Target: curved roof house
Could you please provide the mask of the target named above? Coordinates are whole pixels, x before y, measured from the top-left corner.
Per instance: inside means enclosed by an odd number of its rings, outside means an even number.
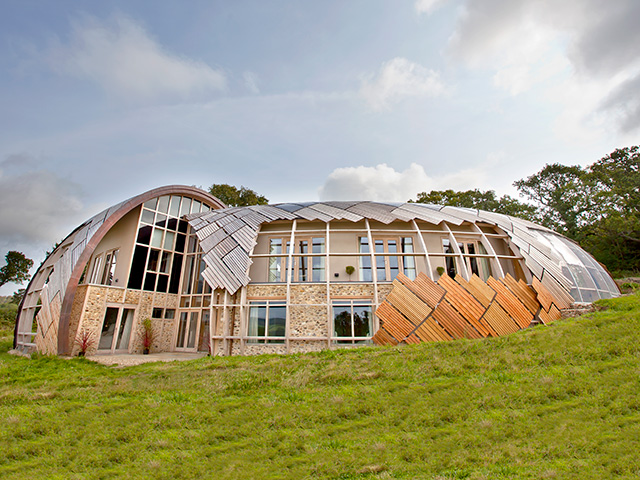
[[[196,188],[175,186],[156,189],[115,206],[90,219],[71,233],[42,264],[29,286],[16,325],[15,348],[55,354],[75,354],[78,350],[76,339],[83,333],[93,336],[92,352],[141,352],[144,319],[150,318],[153,330],[153,351],[207,351],[217,355],[299,352],[367,343],[389,344],[498,336],[526,327],[532,322],[551,322],[574,302],[588,302],[620,294],[609,274],[575,243],[545,228],[517,218],[478,210],[430,205],[369,202],[317,202],[226,208],[219,200]]]

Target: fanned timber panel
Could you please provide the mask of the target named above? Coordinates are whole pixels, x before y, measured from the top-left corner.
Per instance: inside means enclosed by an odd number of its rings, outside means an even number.
[[[521,328],[525,328],[529,326],[534,317],[534,315],[530,313],[524,305],[502,282],[495,279],[490,276],[486,283],[497,292],[496,300],[515,321]]]
[[[393,288],[385,300],[375,312],[382,324],[372,340],[379,345],[394,345],[401,342],[413,343],[507,335],[529,326],[536,315],[545,324],[560,318],[560,309],[567,301],[566,297],[558,298],[535,276],[532,287],[509,275],[500,281],[490,276],[485,284],[475,273],[469,281],[457,275],[454,280],[445,275],[436,283],[421,273],[414,281],[401,274],[393,281]]]

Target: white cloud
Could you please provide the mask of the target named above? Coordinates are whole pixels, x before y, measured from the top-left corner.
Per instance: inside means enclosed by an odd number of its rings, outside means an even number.
[[[432,13],[450,0],[416,0],[414,5],[417,12],[421,14],[427,14],[427,15]]]
[[[360,94],[373,110],[382,110],[389,107],[391,103],[396,103],[405,98],[412,97],[439,96],[445,92],[445,85],[441,82],[439,73],[403,58],[397,57],[383,64],[377,77],[365,80],[361,86]]]
[[[53,172],[34,167],[37,163],[32,157],[22,154],[8,155],[0,164],[0,227],[0,250],[11,250],[17,245],[44,245],[45,249],[68,234],[74,223],[79,223],[89,216],[81,198],[82,192],[80,186],[69,180],[63,178]]]
[[[203,62],[193,60],[167,52],[141,26],[126,16],[118,15],[108,22],[101,22],[95,18],[87,17],[73,24],[70,38],[67,44],[58,43],[52,46],[47,53],[47,59],[54,70],[62,73],[90,79],[109,92],[131,98],[152,99],[168,97],[182,99],[205,95],[225,89],[226,81],[224,72],[212,68]]]
[[[249,71],[243,72],[243,78],[245,86],[252,94],[259,94],[260,90],[258,86],[258,78],[256,74]]]
[[[562,121],[558,121],[558,133],[570,132],[574,138],[593,136],[594,132],[605,133],[613,124],[619,131],[627,133],[640,128],[640,117],[635,99],[640,96],[640,51],[635,47],[640,41],[640,31],[634,26],[640,12],[640,3],[635,0],[619,0],[605,5],[599,0],[566,0],[562,2],[551,0],[466,0],[460,10],[456,29],[449,42],[449,52],[466,63],[472,68],[493,71],[493,84],[515,96],[540,87],[544,99],[553,99],[562,110]]]

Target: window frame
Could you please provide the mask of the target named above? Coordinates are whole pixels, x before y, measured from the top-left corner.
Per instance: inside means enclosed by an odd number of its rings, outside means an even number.
[[[415,240],[414,235],[380,235],[372,236],[372,240],[374,244],[373,257],[375,261],[375,266],[370,265],[372,253],[367,236],[358,235],[357,240],[357,246],[359,257],[359,281],[369,282],[373,282],[373,270],[375,267],[376,273],[376,278],[378,283],[391,282],[396,278],[397,274],[402,273],[412,280],[416,278],[417,272],[415,245]],[[389,242],[395,242],[396,248],[396,252],[389,252]],[[376,242],[382,242],[383,252],[376,252]],[[411,252],[404,251],[406,244],[411,246]],[[366,278],[365,271],[370,271],[371,279]],[[381,270],[385,271],[382,280],[378,274]],[[392,265],[392,258],[397,260],[396,265]],[[396,276],[392,276],[392,270],[397,270]],[[363,251],[363,246],[367,247],[367,251]],[[405,243],[408,238],[410,243]],[[412,262],[412,266],[407,265]]]
[[[246,334],[246,340],[248,345],[273,344],[284,344],[286,340],[288,327],[287,312],[288,309],[286,301],[281,299],[275,300],[265,299],[267,300],[249,300],[247,311]],[[284,318],[284,332],[280,335],[269,335],[270,322],[272,318],[270,314],[271,310],[276,308],[283,310],[283,315],[276,318]],[[252,323],[253,317],[258,323],[261,317],[252,315],[253,311],[260,308],[264,308],[264,334],[251,334],[254,325]],[[260,327],[259,324],[254,327],[257,332]]]
[[[331,328],[332,334],[331,339],[332,343],[341,345],[369,343],[374,334],[373,330],[375,329],[374,318],[375,303],[373,299],[354,298],[350,299],[331,299]],[[354,318],[354,308],[359,307],[368,307],[369,315],[368,324],[369,336],[356,336],[355,333],[356,328]],[[349,307],[349,322],[351,333],[349,336],[341,336],[337,335],[336,326],[336,308],[343,308]]]

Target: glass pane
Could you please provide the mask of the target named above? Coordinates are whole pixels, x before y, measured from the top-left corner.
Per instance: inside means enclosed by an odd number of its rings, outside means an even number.
[[[184,252],[185,243],[186,239],[186,235],[184,234],[177,234],[176,238],[175,247],[175,251],[180,253]]]
[[[209,333],[210,315],[210,311],[202,311],[202,318],[200,326],[199,338],[198,343],[198,351],[209,351]]]
[[[144,207],[149,209],[151,210],[155,210],[156,208],[157,202],[157,198],[153,198],[144,203]]]
[[[175,309],[166,309],[164,318],[167,319],[174,319],[175,317]]]
[[[180,312],[179,326],[177,340],[176,344],[177,348],[183,348],[184,346],[185,335],[187,326],[188,316],[188,312]]]
[[[151,242],[151,246],[159,248],[163,247],[162,246],[163,232],[164,231],[156,228],[153,232]]]
[[[156,226],[164,228],[166,224],[166,215],[158,213],[156,216],[155,224]]]
[[[371,305],[354,305],[353,311],[354,337],[367,337],[371,336],[372,328],[372,320]]]
[[[178,223],[178,231],[182,233],[187,233],[189,223],[184,220],[180,220]]]
[[[201,203],[201,202],[194,200],[192,205],[191,212],[194,213],[200,213]]]
[[[305,281],[309,280],[308,275],[308,265],[309,257],[299,257],[298,260],[299,268],[298,277],[298,281]],[[299,253],[308,253],[309,249],[308,240],[300,240],[298,243],[298,249]]]
[[[112,346],[119,310],[118,312],[118,308],[107,307],[103,324],[98,348],[102,350],[106,349],[110,350]]]
[[[190,298],[192,297],[186,296],[182,296],[180,300],[180,307],[185,308],[189,308],[190,306]]]
[[[163,309],[161,308],[153,308],[152,313],[152,317],[155,318],[162,318],[163,314]]]
[[[179,196],[172,196],[171,199],[170,209],[169,210],[169,214],[175,217],[179,216],[180,207],[180,203],[181,197]]]
[[[476,257],[468,257],[469,264],[468,262],[468,264],[470,269],[472,273],[478,276],[480,276],[480,274],[477,259]],[[476,255],[475,243],[467,243],[467,253],[471,255]]]
[[[194,287],[194,293],[198,294],[202,294],[203,290],[204,280],[202,276],[202,273],[206,267],[206,263],[205,262],[201,257],[199,254],[198,258],[199,262],[199,269],[197,275],[197,282],[195,286]]]
[[[150,226],[141,226],[138,232],[137,242],[141,244],[149,245],[152,231],[152,227]]]
[[[284,337],[286,330],[286,308],[284,305],[280,306],[274,306],[272,304],[269,308],[268,331],[268,337]],[[269,343],[280,343],[277,341],[272,341]]]
[[[166,250],[173,250],[173,244],[175,236],[175,233],[171,232],[166,232],[165,235],[163,248]]]
[[[393,280],[398,275],[399,271],[399,261],[397,256],[388,256],[389,266],[389,272],[390,276],[389,281]],[[388,240],[388,253],[398,253],[397,246],[397,240]]]
[[[183,255],[175,254],[173,260],[173,264],[171,272],[171,276],[169,288],[169,293],[177,294],[179,290],[179,285],[182,267]]]
[[[137,245],[135,249],[130,272],[128,284],[128,288],[135,289],[140,289],[141,287],[147,261],[147,257],[148,247]]]
[[[334,336],[339,337],[352,337],[351,322],[351,310],[350,306],[333,306],[334,328]]]
[[[174,231],[178,228],[177,227],[178,222],[176,218],[169,218],[167,221],[167,229],[170,230]]]
[[[169,277],[168,275],[158,275],[158,279],[156,289],[157,292],[166,292],[168,287]]]
[[[189,326],[189,332],[188,339],[187,348],[194,348],[195,346],[196,336],[198,324],[199,312],[191,312],[191,316]]]
[[[155,289],[155,285],[157,274],[153,273],[147,273],[145,278],[144,287],[143,289],[147,291],[154,291]]]
[[[166,252],[162,252],[159,271],[162,273],[169,273],[169,269],[171,264],[171,254],[172,253],[164,251]]]
[[[248,332],[248,336],[253,337],[265,337],[266,313],[266,306],[261,305],[259,306],[251,306],[249,313]],[[249,342],[254,343],[258,342],[258,340],[249,340]]]
[[[150,224],[153,224],[155,215],[154,212],[149,210],[143,209],[141,220],[142,222]]]
[[[134,311],[133,309],[123,309],[118,338],[116,348],[118,350],[128,350],[131,332],[133,323]]]
[[[191,198],[183,197],[183,199],[180,211],[180,216],[190,213],[191,202]]]
[[[157,250],[151,249],[147,266],[147,270],[153,271],[157,271],[158,269],[158,263],[160,252],[161,251]]]
[[[190,235],[188,238],[188,248],[187,253],[195,253],[197,250],[197,237],[194,235]]]
[[[168,212],[170,197],[168,196],[162,196],[161,198],[160,196],[158,203],[157,210],[162,213],[166,213]]]
[[[182,287],[182,294],[190,294],[192,290],[193,279],[194,261],[195,256],[189,255],[191,256],[187,256],[185,266]]]
[[[192,302],[191,307],[194,308],[200,308],[202,305],[202,297],[200,296],[193,296],[191,300]]]

